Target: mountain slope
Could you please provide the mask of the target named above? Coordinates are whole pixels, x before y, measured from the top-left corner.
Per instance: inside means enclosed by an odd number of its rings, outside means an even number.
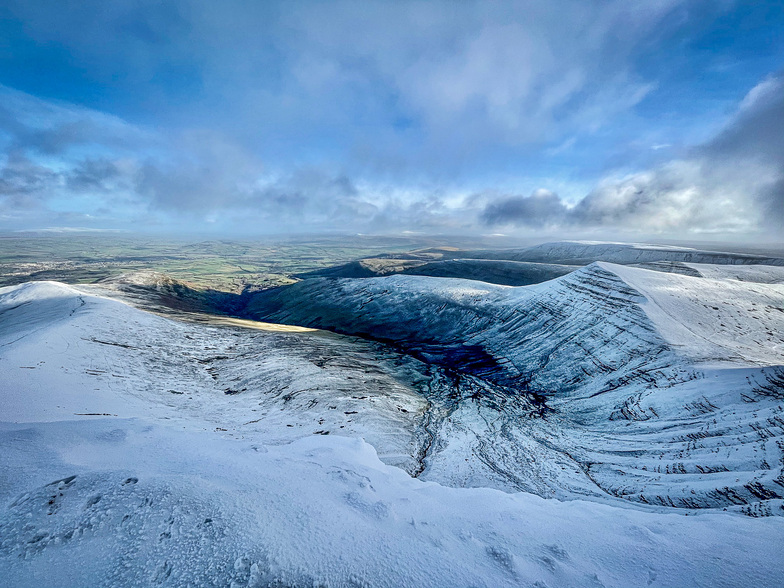
[[[443,452],[461,454],[477,453],[511,485],[547,495],[554,491],[589,492],[592,484],[611,495],[637,501],[685,507],[756,507],[779,513],[784,487],[782,472],[783,409],[784,288],[780,285],[721,281],[597,263],[551,282],[524,288],[506,288],[477,282],[400,276],[360,280],[312,280],[254,296],[248,308],[254,317],[279,322],[327,328],[395,343],[410,354],[445,367],[476,383],[473,391],[446,405],[448,414]],[[455,449],[455,427],[468,432],[464,445]],[[553,469],[553,449],[563,460]],[[538,405],[544,418],[530,418]]]
[[[432,261],[423,261],[415,259],[405,260],[394,258],[369,258],[338,266],[297,275],[301,278],[325,277],[338,278],[362,278],[377,277],[395,274],[458,278],[484,281],[495,284],[516,286],[536,284],[556,278],[575,270],[579,266],[569,266],[549,264],[489,259],[467,259],[461,258]]]
[[[318,432],[364,437],[376,447],[382,458],[413,473],[419,466],[419,421],[426,405],[414,383],[421,378],[416,365],[373,344],[304,329],[266,330],[264,325],[222,327],[188,323],[162,318],[94,294],[101,290],[45,282],[0,289],[0,378],[3,382],[4,421],[57,420],[100,416],[141,417],[174,422],[200,423],[200,428],[240,436],[254,432],[267,442],[280,443]]]
[[[694,308],[692,327],[702,319],[694,292],[704,288],[707,303],[717,304],[705,279],[597,264],[550,283],[527,288],[503,288],[475,282],[407,276],[353,281],[311,280],[274,294],[276,313],[304,312],[310,303],[320,324],[346,316],[345,328],[363,328],[398,337],[407,354],[374,342],[312,330],[221,319],[225,327],[164,319],[99,295],[101,289],[38,283],[0,289],[0,395],[0,566],[5,586],[229,585],[234,586],[481,586],[560,585],[583,586],[690,585],[777,586],[784,569],[779,553],[784,534],[784,517],[746,518],[781,513],[782,378],[775,355],[752,357],[754,341],[779,328],[780,285],[757,284],[746,294],[741,281],[721,319],[760,314],[738,354],[702,362],[705,336],[696,330],[696,344],[655,314]],[[412,321],[397,323],[407,304],[423,308]],[[717,335],[709,351],[723,353],[730,340]],[[568,498],[567,503],[494,488]],[[560,381],[571,360],[579,376]]]
[[[673,587],[702,585],[764,588],[777,586],[784,571],[780,552],[784,518],[751,519],[726,513],[703,513],[698,516],[656,513],[579,501],[564,503],[524,494],[510,495],[487,489],[455,489],[416,480],[378,461],[371,446],[356,439],[314,436],[283,446],[267,446],[250,439],[222,438],[210,433],[166,427],[143,420],[101,419],[88,423],[67,422],[1,426],[0,555],[4,587],[43,586],[232,586],[241,588],[323,586],[340,588],[437,586],[497,588],[525,586],[560,586],[622,588],[647,585]]]

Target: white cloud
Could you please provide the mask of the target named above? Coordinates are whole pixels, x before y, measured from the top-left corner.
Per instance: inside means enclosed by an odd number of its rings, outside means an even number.
[[[574,192],[586,179],[541,183],[548,191],[532,193],[533,173],[556,175],[558,170],[527,170],[471,178],[471,188],[483,195],[467,198],[458,173],[472,165],[524,166],[528,155],[543,147],[552,158],[585,149],[592,135],[620,122],[659,86],[638,72],[639,52],[655,47],[659,36],[682,25],[684,0],[587,2],[580,0],[537,0],[529,2],[361,2],[342,0],[328,3],[234,3],[187,2],[165,5],[109,1],[63,10],[43,10],[23,1],[12,7],[25,22],[35,43],[60,45],[99,83],[122,71],[127,84],[138,83],[164,123],[154,130],[99,111],[40,99],[0,86],[0,124],[6,155],[0,174],[0,213],[43,210],[55,200],[60,211],[91,214],[78,206],[124,211],[129,220],[151,214],[164,219],[178,216],[224,223],[263,222],[322,227],[341,223],[351,230],[394,226],[476,229],[477,218],[526,226],[615,227],[663,233],[683,231],[750,231],[784,217],[783,77],[771,76],[750,91],[727,126],[716,137],[675,160],[635,174],[606,178],[582,200]],[[199,79],[197,96],[180,104],[159,88],[160,75],[174,87],[178,78],[165,68],[178,67]],[[663,149],[670,138],[659,134],[642,142],[642,151]],[[283,154],[272,166],[260,154]],[[498,193],[480,189],[479,183],[495,184]]]
[[[750,111],[769,101],[774,101],[780,98],[784,90],[784,78],[779,75],[770,75],[748,92],[739,105],[739,111]]]
[[[356,2],[339,2],[293,13],[289,25],[297,33],[283,43],[283,51],[298,54],[296,73],[306,91],[335,91],[342,84],[359,84],[355,76],[371,80],[395,98],[396,105],[418,118],[428,131],[429,139],[443,145],[463,141],[518,144],[550,140],[569,132],[594,131],[618,114],[634,106],[654,88],[656,83],[636,77],[632,57],[637,46],[669,25],[666,19],[678,1],[648,2],[644,6],[621,3],[593,3],[559,0],[513,4],[492,2],[436,3],[399,2],[392,5],[369,4],[358,11]]]
[[[779,237],[784,229],[784,91],[784,74],[769,77],[750,91],[742,101],[735,116],[715,137],[691,151],[688,156],[670,161],[651,169],[620,177],[606,177],[586,196],[571,207],[549,195],[546,207],[534,207],[536,196],[507,195],[487,203],[482,216],[489,224],[535,226],[548,222],[564,229],[604,228],[620,231],[677,236],[708,233],[729,235],[736,234],[753,235],[763,233]]]

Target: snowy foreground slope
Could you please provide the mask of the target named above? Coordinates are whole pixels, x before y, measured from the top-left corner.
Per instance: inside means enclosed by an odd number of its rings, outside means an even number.
[[[238,436],[253,435],[267,443],[284,443],[307,434],[330,432],[362,437],[375,445],[384,459],[411,471],[417,469],[415,423],[426,403],[409,381],[421,378],[399,354],[392,355],[376,345],[327,333],[254,324],[254,328],[209,326],[170,320],[55,282],[38,282],[0,290],[0,379],[3,383],[3,421],[50,421],[99,416],[152,418],[183,426]],[[394,372],[384,366],[395,363]]]
[[[0,289],[0,465],[0,571],[7,586],[685,586],[778,586],[783,572],[784,516],[753,518],[740,514],[781,514],[781,379],[782,285],[733,282],[728,290],[710,280],[599,264],[549,283],[529,288],[492,287],[482,283],[407,276],[366,280],[312,280],[255,303],[282,321],[313,324],[400,341],[400,352],[374,342],[322,332],[257,325],[212,326],[172,321],[61,283],[36,283]],[[571,499],[564,502],[495,487]]]

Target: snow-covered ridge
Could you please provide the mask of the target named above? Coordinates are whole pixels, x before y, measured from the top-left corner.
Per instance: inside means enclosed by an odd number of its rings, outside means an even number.
[[[710,278],[720,280],[734,280],[746,282],[752,282],[776,284],[784,283],[784,267],[780,266],[754,265],[722,265],[690,263],[685,265],[695,270],[700,277]]]
[[[598,262],[599,266],[611,271],[644,296],[646,300],[641,306],[658,331],[671,347],[695,361],[727,361],[749,365],[784,365],[784,284],[741,282],[737,280],[702,278],[654,272]],[[761,267],[756,269],[756,276],[781,274],[780,268],[770,267],[766,273]],[[698,265],[704,273],[710,275],[710,269],[717,266]]]
[[[691,360],[729,362],[751,365],[781,365],[784,361],[784,285],[698,278],[598,262],[558,279],[531,287],[511,288],[465,280],[399,276],[360,280],[313,280],[256,295],[246,310],[250,315],[267,320],[328,328],[351,334],[362,333],[407,344],[479,345],[492,355],[507,357],[512,364],[501,369],[508,377],[529,379],[543,367],[535,356],[563,351],[560,335],[552,332],[553,325],[571,341],[576,328],[584,334],[578,344],[583,349],[591,336],[590,325],[603,329],[614,325],[629,337],[623,347],[651,346],[650,355],[664,346]],[[537,345],[541,351],[531,353]]]
[[[586,264],[596,261],[610,262],[624,265],[665,261],[716,264],[759,264],[779,266],[784,265],[784,258],[765,255],[701,250],[684,247],[661,245],[573,241],[563,241],[542,244],[528,248],[490,251],[479,251],[471,252],[471,257],[563,264]]]
[[[533,489],[545,495],[560,487],[578,493],[591,492],[578,475],[565,475],[570,463],[604,491],[631,500],[677,506],[720,506],[779,499],[784,493],[784,477],[781,472],[782,445],[762,440],[783,439],[784,423],[779,415],[784,397],[782,342],[784,335],[784,291],[779,284],[723,282],[598,262],[551,282],[515,289],[471,281],[402,276],[357,280],[312,280],[256,296],[249,307],[260,319],[325,328],[391,341],[420,357],[501,387],[500,397],[542,397],[554,412],[539,422],[523,416],[528,408],[501,404],[497,410],[502,426],[486,431],[487,442],[476,441],[486,460],[508,473],[513,486],[536,479]],[[546,462],[558,459],[546,450],[554,447],[569,457],[561,472],[548,471]],[[464,426],[475,431],[483,427],[481,418],[458,413],[451,418],[466,418]]]
[[[432,260],[388,258],[368,258],[346,264],[300,274],[296,277],[307,279],[314,277],[355,278],[377,277],[395,274],[471,279],[497,284],[514,286],[527,285],[543,282],[566,274],[578,267],[542,263],[489,259],[476,259],[451,257],[456,254],[450,252],[449,259]]]
[[[71,314],[83,304],[81,294],[76,288],[57,282],[44,281],[27,283],[18,286],[4,287],[0,288],[0,315],[4,315],[2,325],[2,336],[21,330],[27,331],[34,324],[47,324]],[[31,313],[19,313],[11,314],[14,310],[35,304],[35,311]],[[14,320],[14,318],[23,316],[25,320]]]
[[[777,251],[748,253],[702,250],[686,247],[666,245],[585,241],[562,241],[518,249],[461,250],[454,248],[433,248],[400,253],[386,253],[336,266],[311,271],[295,276],[304,279],[319,277],[342,278],[366,278],[388,276],[394,274],[431,276],[478,280],[496,284],[517,286],[530,285],[553,279],[596,261],[601,261],[697,276],[702,275],[692,265],[696,263],[736,267],[741,269],[734,273],[741,279],[766,281],[771,279],[769,268],[758,273],[753,266],[784,267],[784,252]]]

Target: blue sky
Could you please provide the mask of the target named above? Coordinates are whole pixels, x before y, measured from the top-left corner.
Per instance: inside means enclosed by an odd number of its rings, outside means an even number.
[[[54,2],[10,0],[0,10],[0,230],[71,227],[244,235],[315,231],[460,233],[607,238],[729,238],[748,241],[780,240],[784,215],[784,5],[780,2],[597,1],[461,2]]]

